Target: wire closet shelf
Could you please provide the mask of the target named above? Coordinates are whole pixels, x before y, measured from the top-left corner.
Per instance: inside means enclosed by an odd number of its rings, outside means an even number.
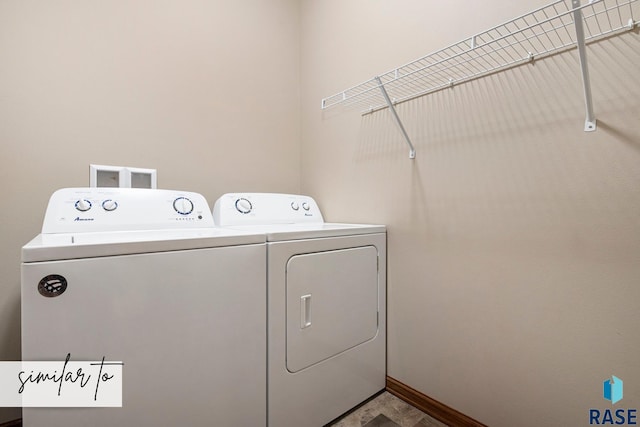
[[[590,93],[584,44],[620,32],[634,29],[638,24],[639,11],[637,0],[592,0],[582,6],[580,0],[559,0],[456,43],[368,80],[322,100],[321,108],[325,109],[338,105],[360,108],[363,115],[387,108],[393,109],[393,105],[526,62],[532,61],[577,46],[580,54],[586,101],[590,105]],[[595,119],[587,116],[587,122],[592,121],[592,129],[585,126],[585,130],[595,130]],[[396,115],[400,129],[404,130]]]

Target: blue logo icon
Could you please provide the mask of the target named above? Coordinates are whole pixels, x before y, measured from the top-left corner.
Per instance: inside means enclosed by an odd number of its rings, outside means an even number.
[[[615,376],[611,375],[613,376],[609,379],[605,380],[603,384],[603,395],[604,399],[611,401],[612,405],[623,399],[623,381]]]

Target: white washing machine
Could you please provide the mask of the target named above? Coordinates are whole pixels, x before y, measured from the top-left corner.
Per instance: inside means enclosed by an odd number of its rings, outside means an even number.
[[[199,194],[179,191],[108,188],[59,189],[50,199],[41,234],[22,248],[22,360],[63,361],[69,352],[73,361],[106,359],[123,362],[123,406],[116,408],[23,408],[24,427],[201,426],[266,426],[266,291],[264,282],[266,249],[264,235],[216,229],[206,200]]]
[[[379,225],[325,223],[317,205],[311,197],[294,195],[257,193],[241,194],[224,194],[214,205],[214,221],[217,226],[264,233],[267,241],[268,349],[268,426],[273,427],[319,427],[329,422],[385,388],[386,366],[386,228]]]

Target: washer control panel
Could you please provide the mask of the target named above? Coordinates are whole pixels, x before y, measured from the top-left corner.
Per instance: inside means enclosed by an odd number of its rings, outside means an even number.
[[[216,201],[213,211],[214,222],[216,226],[283,224],[308,223],[324,223],[322,215],[314,199],[310,196],[274,193],[226,193]]]
[[[116,231],[196,228],[213,227],[213,218],[206,199],[198,193],[171,190],[91,187],[92,188],[67,188],[56,191],[51,197],[46,212],[42,232],[46,234],[56,233]]]

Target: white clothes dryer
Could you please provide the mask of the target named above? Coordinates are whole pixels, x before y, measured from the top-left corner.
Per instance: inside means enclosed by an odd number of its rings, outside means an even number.
[[[379,225],[325,223],[315,200],[308,196],[256,193],[224,194],[214,205],[214,221],[217,226],[264,233],[267,241],[268,391],[268,426],[273,427],[316,427],[324,425],[385,388],[386,372],[386,227]]]
[[[72,360],[111,360],[123,362],[123,406],[115,408],[23,408],[23,426],[28,427],[195,426],[266,426],[266,293],[264,280],[266,248],[264,235],[214,228],[208,204],[201,194],[180,191],[109,188],[60,189],[50,198],[41,234],[22,248],[22,360],[62,361],[69,352]]]

